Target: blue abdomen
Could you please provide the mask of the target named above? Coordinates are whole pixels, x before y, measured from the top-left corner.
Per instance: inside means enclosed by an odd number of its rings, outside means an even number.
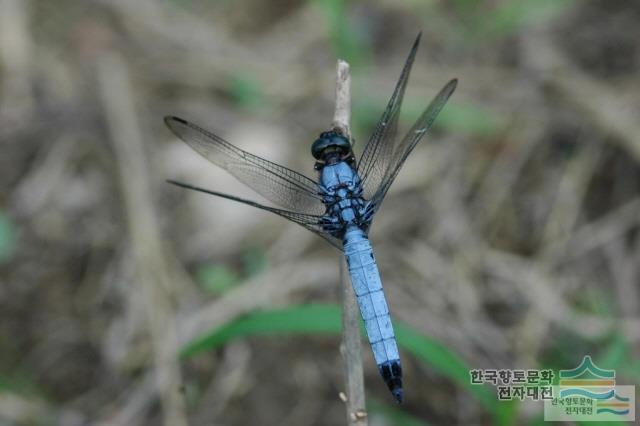
[[[368,337],[376,362],[383,377],[389,388],[398,401],[402,401],[402,394],[401,369],[398,349],[390,316],[379,273],[370,243],[362,230],[354,226],[347,229],[344,238],[344,249],[353,288],[355,292]]]

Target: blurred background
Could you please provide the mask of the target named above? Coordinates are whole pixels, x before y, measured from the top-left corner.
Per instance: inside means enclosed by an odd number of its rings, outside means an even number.
[[[345,423],[340,335],[339,253],[318,237],[274,215],[165,184],[171,178],[261,201],[254,193],[199,156],[165,129],[161,117],[174,113],[211,130],[244,149],[315,177],[309,144],[332,122],[336,58],[351,62],[353,79],[353,131],[359,153],[383,110],[417,32],[424,32],[400,119],[405,130],[448,79],[459,77],[459,86],[430,135],[413,152],[376,218],[371,235],[399,339],[405,374],[406,404],[395,405],[378,373],[368,346],[363,346],[368,418],[370,425],[479,424],[542,424],[542,402],[497,402],[494,387],[469,385],[469,369],[572,369],[589,353],[600,368],[616,369],[618,384],[640,384],[640,214],[640,78],[640,3],[617,0],[580,2],[573,0],[340,1],[67,0],[51,1],[0,0],[0,315],[0,425],[324,425]]]

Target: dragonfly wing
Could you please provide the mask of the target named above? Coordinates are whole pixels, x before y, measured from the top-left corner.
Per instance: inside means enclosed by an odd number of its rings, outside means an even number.
[[[317,215],[323,215],[326,209],[318,192],[316,183],[307,177],[290,169],[249,153],[234,146],[220,137],[192,123],[177,117],[167,116],[164,121],[172,132],[208,160],[226,170],[240,181],[250,187],[268,200],[284,208],[308,214]]]
[[[393,156],[393,150],[396,137],[399,114],[404,94],[421,36],[421,32],[416,38],[390,100],[364,150],[358,163],[358,173],[364,186],[364,199],[371,199],[381,184]]]
[[[393,152],[392,161],[389,163],[383,179],[379,187],[370,201],[370,208],[374,213],[379,208],[389,188],[406,160],[417,144],[431,127],[438,115],[457,86],[457,79],[453,79],[446,84],[431,102],[418,119]]]
[[[271,212],[287,219],[304,227],[310,231],[322,237],[339,250],[343,250],[341,240],[331,235],[325,231],[322,224],[323,216],[294,212],[263,205],[256,202],[231,195],[209,190],[188,184],[170,180],[168,180],[169,183],[185,188],[224,198],[238,202],[263,210]]]

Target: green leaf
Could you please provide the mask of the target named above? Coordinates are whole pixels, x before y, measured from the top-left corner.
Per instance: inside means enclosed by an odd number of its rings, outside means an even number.
[[[0,210],[0,264],[9,261],[15,251],[16,243],[16,232],[15,227],[11,219],[4,212]]]
[[[607,346],[605,350],[601,355],[597,357],[598,361],[598,365],[606,366],[606,368],[610,368],[617,369],[624,366],[628,363],[629,346],[624,337],[621,333],[615,333],[612,337],[611,341]]]
[[[493,408],[489,410],[493,412],[494,418],[494,422],[496,425],[507,426],[516,424],[516,422],[518,415],[518,411],[521,405],[518,401],[501,401],[497,400],[496,394],[492,393],[493,397],[496,398],[493,403]]]
[[[353,26],[349,24],[344,0],[318,0],[319,5],[323,9],[327,19],[332,47],[336,56],[349,62],[352,69],[352,75],[358,66],[368,61],[369,50],[360,45],[353,30]]]
[[[616,309],[614,300],[611,294],[603,289],[595,288],[589,288],[577,295],[575,302],[577,310],[589,314],[594,314],[606,319],[611,317],[614,313]]]
[[[341,329],[341,322],[340,307],[333,305],[319,305],[290,306],[283,309],[268,311],[262,311],[254,312],[234,320],[190,343],[181,352],[181,356],[187,358],[203,351],[215,349],[234,339],[251,335],[298,334],[339,334]]]
[[[258,248],[251,248],[244,253],[243,257],[243,261],[244,273],[249,277],[253,276],[259,273],[267,268],[268,262],[264,251]]]
[[[450,129],[454,129],[459,132],[471,135],[484,136],[490,136],[496,133],[503,126],[503,122],[496,113],[477,105],[467,103],[451,102],[446,105],[436,121],[436,125]]]
[[[576,425],[585,426],[619,426],[622,424],[626,424],[619,421],[576,421],[575,423]]]
[[[496,134],[504,125],[504,120],[496,113],[479,105],[470,103],[461,103],[454,100],[447,103],[435,122],[435,127],[441,127],[470,135],[484,137]],[[363,103],[356,101],[353,118],[355,122],[367,124],[373,128],[381,113],[383,107],[377,108],[373,105],[384,105],[381,99],[365,99]],[[413,101],[405,101],[400,118],[400,134],[403,128],[408,129],[423,111],[426,106],[425,102],[418,103]]]
[[[543,21],[548,21],[557,16],[573,4],[573,0],[520,0],[518,1],[504,1],[494,10],[487,17],[485,14],[480,22],[482,30],[482,35],[486,38],[492,39],[498,37],[503,37],[513,33],[528,25]]]
[[[419,359],[470,392],[491,412],[498,418],[504,417],[507,421],[511,415],[512,405],[507,402],[498,402],[495,393],[490,391],[488,386],[471,384],[469,376],[469,366],[452,351],[438,341],[424,336],[409,326],[399,323],[394,327],[398,344],[403,347]],[[509,424],[500,422],[499,424]]]
[[[257,109],[265,105],[265,99],[261,88],[257,80],[245,73],[237,73],[230,78],[229,85],[229,90],[232,97],[237,104],[247,109]]]
[[[239,283],[239,278],[236,273],[224,265],[216,264],[206,264],[198,269],[196,274],[197,280],[203,288],[212,293],[217,295],[222,294]]]
[[[532,417],[529,421],[528,426],[547,426],[550,424],[544,420],[544,415],[545,414],[541,413]]]
[[[314,304],[285,307],[281,309],[254,312],[234,320],[189,343],[181,352],[181,357],[187,358],[207,350],[213,350],[234,339],[254,335],[301,334],[339,334],[341,330],[341,309],[336,305],[323,305]],[[515,404],[497,401],[495,394],[486,385],[471,385],[469,378],[469,368],[459,356],[434,339],[424,336],[409,326],[399,322],[395,328],[398,344],[419,359],[470,392],[493,414],[497,424],[509,425],[514,414]],[[363,328],[361,322],[361,333]]]
[[[631,379],[635,385],[640,386],[640,360],[630,361],[625,365],[621,366],[618,371],[622,375]]]
[[[461,20],[465,23],[454,36],[460,34],[467,44],[490,42],[502,38],[507,37],[525,28],[538,22],[547,22],[557,17],[575,4],[575,0],[527,0],[491,2],[486,1],[482,2],[475,0],[455,0],[454,7]]]
[[[37,380],[29,373],[19,368],[9,372],[0,374],[0,393],[13,393],[25,397],[42,395],[42,390],[37,385]]]

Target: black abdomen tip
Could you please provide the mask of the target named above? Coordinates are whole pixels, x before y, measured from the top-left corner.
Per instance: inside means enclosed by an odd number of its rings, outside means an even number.
[[[378,366],[381,374],[391,392],[398,403],[403,402],[402,371],[399,359],[382,363]]]
[[[398,403],[402,403],[403,399],[403,390],[400,386],[399,388],[394,389],[391,391],[395,398],[397,402]]]

